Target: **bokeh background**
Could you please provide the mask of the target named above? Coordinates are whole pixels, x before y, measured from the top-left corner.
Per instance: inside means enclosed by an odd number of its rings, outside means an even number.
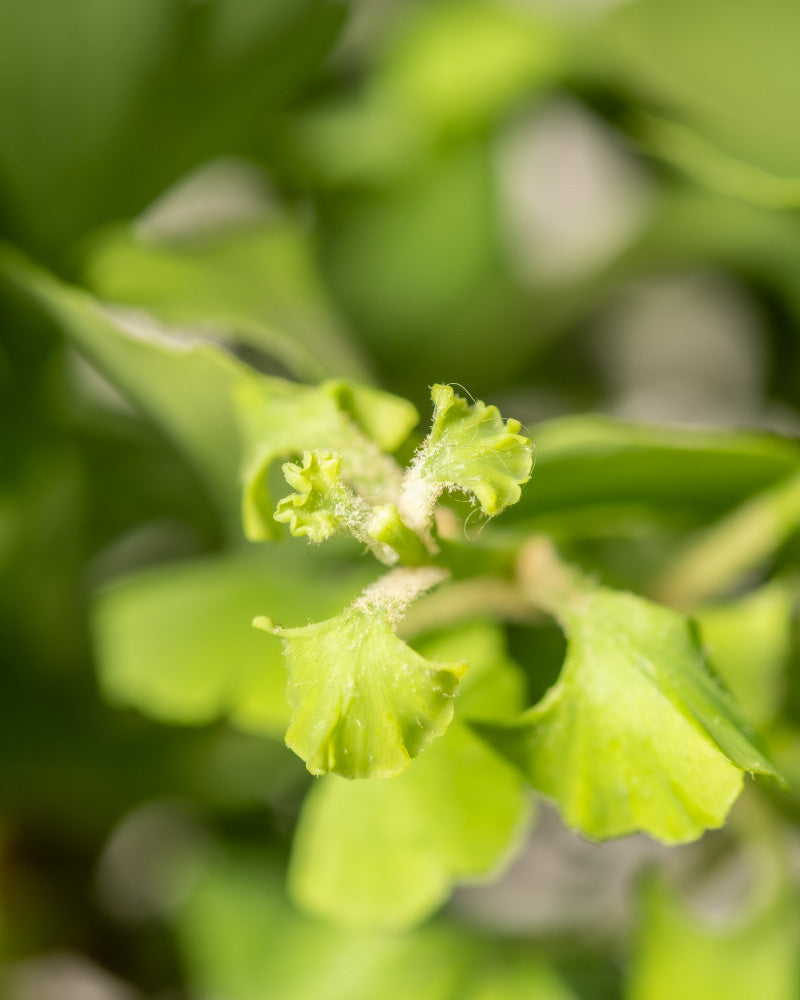
[[[426,412],[429,384],[455,382],[530,426],[566,415],[598,412],[635,421],[798,434],[800,387],[800,6],[793,0],[230,0],[0,0],[0,235],[7,248],[119,310],[130,324],[155,322],[176,337],[212,339],[262,370],[310,381],[345,375],[403,394]],[[727,930],[722,946],[687,930],[671,900],[651,893],[647,935],[634,896],[637,873],[663,851],[644,839],[596,848],[564,834],[554,816],[542,810],[535,843],[503,885],[462,892],[443,919],[410,936],[367,941],[300,916],[284,898],[284,863],[308,776],[280,742],[185,713],[192,726],[171,726],[102,697],[90,613],[96,594],[134,572],[228,554],[240,546],[193,466],[0,267],[0,956],[8,1000],[325,1000],[336,997],[540,997],[687,997],[669,975],[696,947],[711,997],[736,953],[748,956],[737,987],[777,998],[796,996],[796,940],[785,918]],[[247,597],[229,598],[237,583],[212,569],[184,577],[220,609],[220,645],[235,633]],[[702,881],[707,914],[723,912],[741,890],[736,865]],[[677,869],[704,872],[704,856],[678,854]],[[627,549],[612,567],[637,579]]]

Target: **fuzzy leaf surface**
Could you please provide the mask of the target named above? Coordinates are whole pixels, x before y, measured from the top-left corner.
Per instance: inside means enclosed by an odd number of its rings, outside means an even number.
[[[274,505],[269,492],[267,477],[273,462],[296,454],[321,449],[336,452],[341,456],[341,470],[344,479],[370,498],[391,498],[399,486],[401,471],[393,459],[381,450],[396,448],[416,424],[417,414],[413,406],[400,398],[374,390],[338,382],[323,383],[320,387],[303,386],[275,379],[268,395],[256,387],[244,385],[236,398],[245,458],[244,475],[243,515],[246,535],[253,541],[278,537],[279,530],[273,518]]]
[[[478,401],[473,404],[456,395],[450,385],[433,385],[431,392],[434,408],[432,429],[411,469],[435,497],[444,489],[463,490],[476,496],[484,515],[494,516],[519,499],[521,492],[520,486],[528,480],[532,466],[532,449],[528,438],[518,433],[521,427],[518,421],[511,419],[504,421],[497,408]]]
[[[437,570],[398,570],[394,580],[409,581],[406,594],[372,600],[369,589],[349,608],[333,618],[298,628],[284,629],[263,618],[254,623],[281,638],[289,670],[288,697],[294,712],[285,743],[301,757],[312,774],[334,773],[347,778],[388,777],[400,773],[431,741],[444,733],[453,717],[453,697],[467,664],[428,661],[395,635],[392,626],[397,604],[406,603],[442,578]]]

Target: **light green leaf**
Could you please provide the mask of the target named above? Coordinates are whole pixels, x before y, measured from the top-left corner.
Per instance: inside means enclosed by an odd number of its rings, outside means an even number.
[[[314,382],[337,375],[366,380],[370,376],[345,334],[317,276],[307,231],[289,217],[276,217],[254,226],[190,241],[143,239],[130,229],[117,228],[105,231],[91,241],[85,271],[88,284],[103,299],[144,309],[167,323],[207,330],[264,351],[282,361],[298,378]]]
[[[374,434],[381,446],[397,447],[417,421],[416,410],[409,402],[382,392],[336,380],[315,388],[261,375],[213,344],[176,335],[146,320],[132,322],[129,317],[105,307],[84,292],[54,279],[10,248],[0,248],[0,273],[22,288],[46,311],[76,346],[149,417],[164,430],[193,463],[232,526],[237,523],[243,505],[246,533],[256,539],[275,537],[278,532],[265,478],[273,461],[317,447],[330,447],[342,453],[344,471],[367,492],[389,495],[399,487],[400,470],[369,436]]]
[[[427,526],[433,506],[443,490],[461,490],[475,495],[485,516],[494,516],[518,500],[521,494],[520,486],[529,480],[532,466],[532,448],[529,439],[519,433],[521,425],[513,418],[504,422],[497,408],[478,401],[472,404],[455,394],[451,386],[436,384],[431,389],[434,411],[431,432],[418,451],[406,477],[400,502],[400,513],[410,526],[422,529]]]
[[[363,587],[367,573],[337,567],[336,576],[320,572],[319,560],[312,562],[301,549],[288,554],[273,550],[207,559],[151,570],[129,577],[103,591],[94,601],[92,622],[100,679],[105,696],[116,704],[130,706],[167,723],[202,724],[226,716],[242,728],[281,737],[291,715],[286,698],[287,672],[278,641],[257,635],[250,626],[253,616],[266,602],[287,621],[303,622],[309,614],[328,615]]]
[[[568,637],[568,653],[559,679],[542,700],[509,726],[479,726],[491,743],[522,768],[533,785],[558,803],[567,823],[587,835],[600,839],[642,830],[667,843],[696,839],[707,828],[721,825],[742,784],[743,770],[777,776],[726,691],[710,672],[691,622],[680,614],[627,593],[616,592],[592,583],[557,563],[543,542],[528,550],[528,583],[531,599],[555,613]]]
[[[784,673],[789,661],[792,641],[792,618],[797,602],[796,582],[789,579],[778,579],[745,596],[723,604],[703,608],[695,613],[705,649],[712,664],[728,686],[752,724],[758,725],[772,721],[782,701]]]
[[[644,911],[633,959],[630,982],[626,994],[628,1000],[674,1000],[678,995],[684,1000],[707,1000],[711,997],[724,997],[728,1000],[792,1000],[796,997],[799,968],[797,941],[799,928],[796,902],[782,895],[757,912],[736,915],[735,922],[709,924],[693,914],[660,883],[652,882],[644,895]]]
[[[219,851],[208,858],[174,916],[183,963],[194,995],[236,1000],[374,1000],[566,1000],[574,996],[553,971],[527,949],[507,947],[494,939],[439,921],[409,933],[347,930],[305,917],[290,906],[283,893],[283,870],[279,863],[250,855],[228,856]]]
[[[342,477],[367,499],[390,499],[398,493],[402,473],[399,467],[368,435],[375,433],[381,445],[395,446],[407,436],[417,419],[416,410],[404,400],[375,390],[354,387],[341,382],[325,383],[319,387],[308,387],[271,379],[269,395],[255,385],[242,385],[237,396],[238,410],[245,451],[243,513],[246,535],[253,540],[275,538],[278,532],[273,516],[274,506],[268,490],[267,477],[273,462],[288,455],[320,449],[337,453],[341,458]]]
[[[326,390],[336,402],[340,410],[348,415],[383,451],[394,452],[406,439],[419,420],[419,415],[413,404],[399,397],[360,383],[341,380],[333,380],[325,383]]]
[[[563,60],[564,42],[554,24],[541,11],[503,6],[478,0],[457,0],[415,10],[393,34],[391,47],[376,79],[376,92],[402,120],[406,117],[431,134],[473,131],[493,122],[526,95],[536,92],[556,74]]]
[[[288,484],[298,491],[279,501],[274,519],[279,522],[288,524],[292,535],[296,537],[307,537],[314,542],[320,542],[339,532],[345,525],[358,517],[358,497],[341,481],[341,456],[329,451],[304,452],[302,465],[287,463],[283,465],[283,472]]]
[[[305,910],[334,921],[365,927],[403,927],[425,918],[446,900],[455,882],[493,872],[519,842],[528,812],[528,798],[520,775],[456,720],[442,738],[405,771],[390,781],[348,782],[332,776],[315,784],[305,804],[293,846],[290,882],[292,896]],[[459,713],[475,712],[483,717],[515,713],[523,703],[522,673],[506,658],[501,631],[495,626],[476,624],[450,632],[420,647],[427,656],[436,659],[467,659],[470,665],[458,697]]]
[[[395,506],[391,504],[371,506],[341,480],[342,457],[330,451],[304,452],[302,465],[287,463],[282,467],[286,481],[298,491],[279,501],[274,520],[289,524],[290,532],[297,537],[307,537],[314,542],[320,542],[342,531],[348,532],[371,549],[380,561],[392,566],[400,558],[406,565],[418,565],[430,562],[430,555],[422,540],[403,523]]]
[[[281,637],[290,673],[288,696],[294,712],[285,743],[301,757],[312,774],[334,773],[349,778],[386,777],[397,774],[434,739],[444,733],[453,716],[453,695],[467,665],[432,662],[419,655],[396,636],[393,630],[409,603],[419,594],[440,582],[446,574],[439,569],[395,570],[368,588],[350,608],[333,618],[299,628],[281,628],[265,618],[257,618],[253,624]]]

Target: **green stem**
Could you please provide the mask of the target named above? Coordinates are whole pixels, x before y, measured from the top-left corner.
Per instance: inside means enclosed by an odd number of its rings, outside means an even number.
[[[552,615],[564,625],[569,614],[584,597],[591,586],[590,581],[577,569],[564,562],[551,542],[543,536],[535,536],[526,543],[519,555],[517,570],[520,587],[525,599],[534,607]]]
[[[728,516],[690,540],[657,582],[653,594],[662,602],[680,607],[693,606],[731,591],[750,573],[764,565],[800,526],[800,475],[794,475],[783,483],[751,499]]]
[[[408,611],[398,632],[406,642],[428,632],[467,622],[490,619],[514,623],[530,623],[536,620],[537,614],[514,583],[495,577],[479,577],[468,580],[458,581],[442,587],[420,599]]]

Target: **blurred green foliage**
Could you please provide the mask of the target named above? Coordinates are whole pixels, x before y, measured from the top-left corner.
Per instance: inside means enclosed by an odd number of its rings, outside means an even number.
[[[800,154],[793,123],[800,95],[800,9],[794,0],[585,0],[128,0],[0,0],[0,651],[0,958],[9,1000],[72,1000],[104,968],[143,997],[328,1000],[342,996],[485,1000],[739,996],[798,997],[796,843],[800,801],[797,601],[800,515],[794,497],[800,422]],[[643,891],[624,880],[603,847],[590,847],[580,870],[574,835],[537,826],[519,865],[493,885],[464,889],[423,927],[393,934],[336,927],[299,912],[296,901],[327,918],[335,893],[353,924],[376,895],[398,925],[447,902],[454,883],[493,866],[513,825],[520,851],[525,809],[517,778],[463,725],[442,739],[464,746],[385,786],[316,785],[280,741],[286,710],[277,640],[250,631],[250,619],[270,606],[289,626],[335,613],[374,573],[345,542],[313,560],[297,543],[252,551],[240,529],[242,434],[230,399],[273,375],[333,383],[320,414],[368,411],[347,379],[406,396],[422,410],[432,382],[453,380],[524,421],[537,449],[533,479],[494,536],[475,540],[488,572],[502,557],[500,540],[545,531],[604,582],[671,599],[696,614],[707,651],[791,780],[788,791],[748,787],[729,829],[670,855],[647,853],[671,886],[642,877]],[[501,628],[477,617],[474,630],[426,636],[419,651],[466,643],[501,665],[500,703],[528,705],[557,675],[563,653],[542,621],[513,626],[510,662]],[[78,991],[38,969],[43,956],[66,951],[88,960]],[[622,887],[599,924],[587,929],[582,915],[599,886]],[[721,926],[698,914],[720,869],[734,872],[715,897]],[[403,412],[384,397],[391,420],[360,430],[381,444]],[[290,862],[294,903],[284,893],[294,829],[302,849]],[[363,864],[361,884],[348,884],[349,850]],[[319,837],[319,815],[342,839]]]

